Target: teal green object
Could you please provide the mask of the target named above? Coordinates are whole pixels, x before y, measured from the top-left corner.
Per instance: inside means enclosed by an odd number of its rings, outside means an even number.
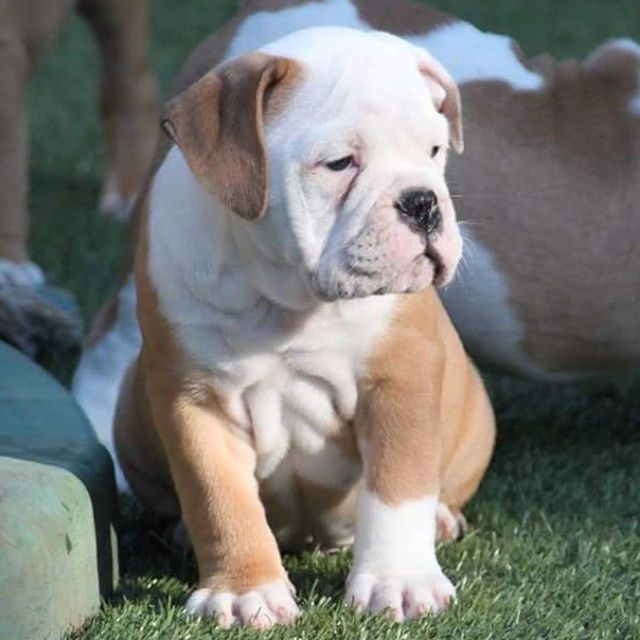
[[[113,525],[117,514],[117,501],[112,462],[108,453],[100,443],[87,419],[68,392],[42,369],[0,341],[0,639],[31,640],[60,637],[63,631],[78,625],[96,610],[101,597],[107,597],[116,586],[118,573],[117,548]]]

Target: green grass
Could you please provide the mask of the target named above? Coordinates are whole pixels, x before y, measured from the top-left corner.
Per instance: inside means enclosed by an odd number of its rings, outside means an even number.
[[[588,386],[551,386],[495,378],[490,381],[500,426],[496,458],[477,498],[467,510],[473,529],[463,541],[440,548],[441,564],[458,585],[459,600],[448,614],[402,627],[375,618],[359,618],[340,607],[340,596],[349,561],[348,553],[326,556],[312,554],[286,559],[306,614],[294,629],[273,631],[265,637],[318,639],[329,638],[569,639],[640,638],[640,378],[636,377]],[[93,98],[97,72],[96,50],[84,26],[74,20],[31,86],[33,254],[54,281],[76,292],[85,320],[90,318],[115,282],[124,236],[123,228],[94,214],[103,159]],[[212,624],[187,620],[180,609],[196,575],[192,560],[171,555],[150,527],[149,517],[132,503],[127,505],[121,537],[124,574],[119,592],[83,630],[72,637],[111,640],[193,639],[255,637],[252,632],[218,632]],[[518,0],[445,0],[435,3],[487,29],[514,34],[529,54],[545,50],[560,56],[581,56],[607,37],[627,35],[640,40],[640,3],[628,0],[605,4],[594,0],[541,0],[535,3]],[[153,11],[153,59],[164,88],[190,48],[233,11],[233,0],[150,0]]]

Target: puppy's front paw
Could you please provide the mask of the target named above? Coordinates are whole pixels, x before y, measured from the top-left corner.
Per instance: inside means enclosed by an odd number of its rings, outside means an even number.
[[[214,617],[222,628],[228,628],[237,623],[243,626],[250,627],[260,630],[266,630],[278,624],[288,624],[294,621],[300,613],[289,587],[288,583],[283,580],[264,584],[251,591],[240,594],[228,592],[216,591],[206,588],[199,589],[192,594],[185,605],[188,613],[201,617]]]
[[[422,574],[404,574],[380,576],[364,572],[355,572],[350,575],[347,581],[347,589],[346,598],[348,603],[359,611],[385,615],[392,620],[397,621],[409,620],[421,617],[429,613],[437,613],[447,608],[455,597],[455,588],[446,576],[441,572]]]

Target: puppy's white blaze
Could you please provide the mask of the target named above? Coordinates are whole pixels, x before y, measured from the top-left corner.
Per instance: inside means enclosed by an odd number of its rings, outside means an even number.
[[[367,489],[363,489],[359,495],[354,551],[354,561],[351,574],[365,573],[374,575],[380,578],[441,573],[435,552],[437,496],[430,496],[416,500],[407,501],[395,506],[390,506],[381,501],[376,495]]]
[[[505,36],[481,31],[469,23],[459,21],[452,24],[441,26],[425,36],[410,36],[405,38],[416,45],[428,49],[447,69],[458,84],[476,81],[489,81],[494,80],[506,82],[515,89],[523,91],[535,91],[542,88],[544,81],[542,77],[525,68],[513,52],[513,41]]]
[[[76,400],[85,412],[97,433],[98,437],[108,450],[113,458],[118,489],[127,492],[129,488],[118,462],[113,441],[113,420],[119,391],[126,371],[140,350],[141,344],[141,337],[136,315],[136,292],[133,277],[130,277],[118,295],[118,311],[115,323],[93,348],[86,350],[83,354],[73,379],[72,392]]]

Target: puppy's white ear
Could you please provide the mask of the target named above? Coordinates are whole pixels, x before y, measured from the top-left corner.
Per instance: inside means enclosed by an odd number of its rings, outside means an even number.
[[[458,153],[462,153],[464,148],[462,120],[462,111],[460,91],[451,76],[439,62],[423,49],[418,49],[418,67],[428,84],[437,109],[446,117],[449,122],[451,147]]]
[[[268,200],[268,165],[264,141],[264,118],[267,107],[277,109],[300,74],[300,66],[292,60],[260,53],[251,53],[231,60],[216,67],[168,103],[161,122],[163,129],[180,148],[191,170],[200,183],[228,208],[244,218],[256,220],[264,215]]]

